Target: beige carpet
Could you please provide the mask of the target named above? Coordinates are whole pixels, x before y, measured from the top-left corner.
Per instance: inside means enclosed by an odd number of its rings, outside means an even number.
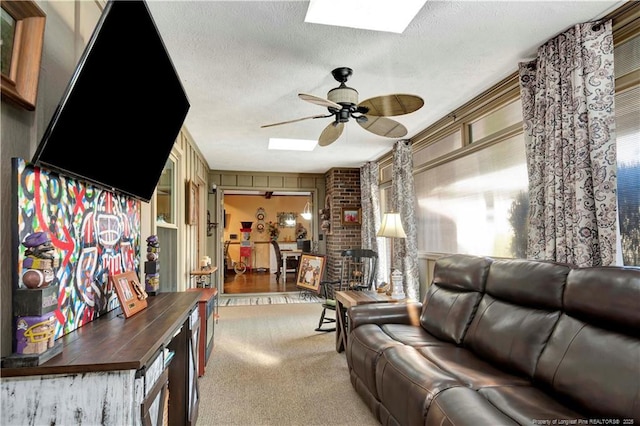
[[[314,332],[322,309],[318,303],[293,303],[295,304],[220,307],[220,320],[215,326],[215,345],[205,372],[199,383],[201,397],[197,424],[201,426],[218,425],[380,425],[350,384],[345,354],[335,352],[335,333]]]

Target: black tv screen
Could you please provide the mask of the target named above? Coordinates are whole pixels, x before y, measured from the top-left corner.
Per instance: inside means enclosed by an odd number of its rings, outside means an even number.
[[[108,1],[61,100],[57,107],[32,159],[34,164],[146,202],[150,200],[190,106],[188,99],[146,3],[142,1]]]

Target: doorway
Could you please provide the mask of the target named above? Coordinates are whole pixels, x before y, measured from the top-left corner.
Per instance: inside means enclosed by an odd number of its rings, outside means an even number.
[[[297,249],[298,241],[309,241],[305,245],[313,247],[313,242],[317,240],[315,229],[316,219],[313,210],[315,191],[225,190],[221,194],[223,226],[219,233],[221,240],[228,246],[227,265],[223,274],[223,284],[222,294],[275,293],[297,291],[294,272],[289,272],[286,281],[283,276],[276,280],[277,265],[271,239],[276,238],[282,250]],[[233,263],[243,261],[248,269],[243,274],[236,274],[233,268]]]

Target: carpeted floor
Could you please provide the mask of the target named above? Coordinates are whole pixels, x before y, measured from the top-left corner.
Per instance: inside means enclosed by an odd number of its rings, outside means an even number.
[[[204,375],[199,381],[200,401],[197,425],[241,425],[245,426],[272,425],[380,425],[351,385],[345,355],[335,351],[335,332],[323,333],[314,331],[322,309],[319,303],[290,303],[279,305],[237,306],[221,306],[219,323],[215,325],[215,345]]]
[[[278,304],[301,303],[319,303],[323,300],[314,293],[300,292],[290,292],[288,293],[276,293],[241,295],[223,295],[220,297],[219,306],[259,305]]]

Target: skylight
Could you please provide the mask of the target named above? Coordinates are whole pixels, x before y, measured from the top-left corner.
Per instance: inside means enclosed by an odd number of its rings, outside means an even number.
[[[283,150],[306,151],[312,151],[317,144],[316,140],[289,139],[288,139],[274,138],[269,138],[268,150]]]
[[[426,2],[426,0],[398,0],[394,1],[384,0],[342,0],[338,2],[331,0],[310,0],[306,16],[304,22],[378,31],[402,33],[415,16]]]

